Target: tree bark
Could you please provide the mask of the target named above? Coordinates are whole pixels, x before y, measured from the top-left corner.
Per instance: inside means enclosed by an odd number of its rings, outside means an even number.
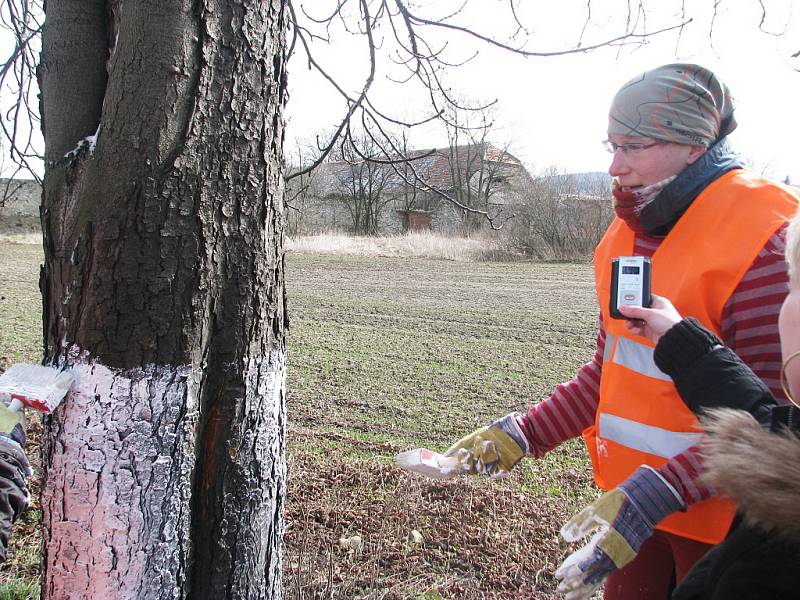
[[[285,298],[283,260],[283,110],[286,100],[285,57],[286,8],[282,0],[86,1],[48,0],[40,74],[46,165],[42,214],[45,254],[42,278],[46,363],[72,368],[78,377],[74,389],[48,421],[43,452],[44,598],[232,598],[280,598],[284,486]]]

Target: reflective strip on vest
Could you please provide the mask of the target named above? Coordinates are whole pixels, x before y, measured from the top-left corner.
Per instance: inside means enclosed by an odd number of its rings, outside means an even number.
[[[610,414],[602,413],[599,417],[599,437],[632,449],[669,459],[678,454],[699,443],[703,433],[675,432],[641,423]]]
[[[654,361],[654,348],[637,342],[626,337],[620,336],[613,357],[613,362],[645,376],[671,382],[671,378],[660,370],[656,365]]]
[[[604,349],[603,356],[603,363],[607,363],[610,359],[611,353],[613,348],[615,337],[614,335],[607,334],[606,336]]]

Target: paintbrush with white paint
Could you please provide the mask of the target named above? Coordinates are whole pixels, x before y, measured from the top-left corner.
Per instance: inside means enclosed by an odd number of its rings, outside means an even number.
[[[24,407],[39,411],[45,414],[49,414],[60,404],[74,381],[73,374],[53,368],[23,363],[18,363],[13,365],[0,376],[0,395],[5,394],[9,395],[11,400],[7,406],[0,401],[0,432],[9,433],[21,419],[20,409]]]

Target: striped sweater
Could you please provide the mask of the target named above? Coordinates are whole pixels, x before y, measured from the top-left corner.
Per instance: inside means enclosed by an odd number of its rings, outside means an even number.
[[[722,338],[767,385],[779,401],[785,400],[779,381],[781,361],[780,343],[777,323],[781,304],[788,291],[788,276],[784,256],[785,226],[770,238],[742,279],[724,308],[722,326]],[[595,415],[598,408],[600,380],[606,336],[601,317],[595,357],[580,369],[572,380],[557,386],[550,397],[529,409],[520,419],[520,426],[527,439],[530,454],[539,457],[564,441],[578,436],[595,421]],[[695,446],[674,457],[657,471],[679,494],[687,506],[708,498],[713,492],[697,480],[700,464],[698,450]],[[633,254],[651,257],[659,246],[661,239],[637,234]]]

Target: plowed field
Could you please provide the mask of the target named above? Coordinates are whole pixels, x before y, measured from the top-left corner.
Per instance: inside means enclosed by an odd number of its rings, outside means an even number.
[[[568,549],[558,539],[559,526],[593,497],[585,451],[577,442],[568,443],[541,460],[524,460],[504,482],[468,478],[439,482],[402,472],[391,464],[392,454],[418,445],[442,450],[467,433],[513,410],[522,410],[542,398],[592,356],[597,321],[591,270],[587,265],[459,263],[435,260],[300,256],[289,257],[287,277],[290,302],[290,344],[288,396],[290,485],[287,506],[285,581],[289,598],[361,597],[378,598],[556,598],[553,572]],[[360,549],[351,548],[353,536],[361,537]],[[412,530],[422,535],[415,543]]]

